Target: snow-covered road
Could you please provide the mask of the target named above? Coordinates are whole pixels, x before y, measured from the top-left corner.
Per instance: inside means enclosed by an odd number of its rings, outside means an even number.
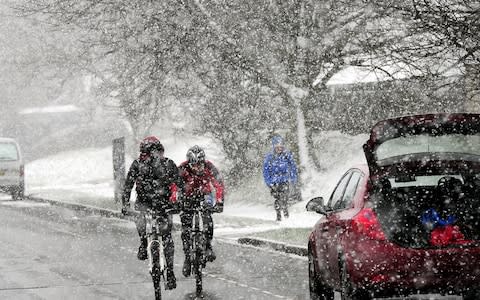
[[[153,290],[146,263],[136,260],[136,251],[138,239],[133,223],[118,219],[82,215],[78,212],[53,206],[25,201],[15,202],[2,198],[0,202],[0,241],[0,299],[153,299]],[[214,263],[207,265],[206,278],[204,283],[205,299],[307,299],[308,288],[305,259],[250,247],[245,247],[217,238],[215,245],[218,257]],[[165,299],[190,299],[194,290],[194,280],[184,278],[181,274],[181,265],[183,261],[179,233],[175,232],[174,237],[176,250],[175,261],[175,270],[178,281],[177,290],[164,292]]]

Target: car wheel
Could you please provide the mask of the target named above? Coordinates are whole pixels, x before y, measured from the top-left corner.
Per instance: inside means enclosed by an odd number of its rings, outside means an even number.
[[[308,262],[309,282],[310,300],[334,300],[334,293],[333,289],[325,285],[320,282],[315,270],[314,262],[314,258],[312,253],[309,248],[308,255]]]
[[[346,269],[346,264],[343,258],[340,258],[339,264],[340,270],[340,274],[341,288],[340,292],[342,300],[370,300],[374,298],[366,291],[362,289],[357,289],[352,286],[347,268]]]
[[[11,193],[13,201],[14,200],[22,200],[24,197],[24,185],[22,184],[17,187],[14,188]]]

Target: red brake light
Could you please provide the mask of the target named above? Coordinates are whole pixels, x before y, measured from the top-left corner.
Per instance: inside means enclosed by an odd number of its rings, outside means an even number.
[[[375,213],[371,208],[365,208],[360,211],[352,220],[352,227],[354,231],[358,233],[366,236],[372,239],[379,240],[385,240],[386,238],[381,228]]]
[[[19,171],[20,176],[23,177],[24,175],[24,165],[21,165]]]

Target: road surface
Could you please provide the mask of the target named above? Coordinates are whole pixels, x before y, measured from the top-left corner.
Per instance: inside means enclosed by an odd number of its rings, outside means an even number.
[[[112,218],[88,215],[47,204],[24,201],[12,201],[6,197],[0,199],[0,299],[154,299],[153,289],[146,263],[136,260],[138,238],[133,222]],[[217,255],[217,260],[207,265],[204,287],[204,299],[246,299],[250,300],[277,299],[308,299],[307,264],[305,258],[239,245],[224,239],[216,239],[214,245]],[[194,299],[195,283],[193,278],[184,278],[180,271],[183,260],[179,232],[174,232],[175,248],[175,273],[177,277],[177,289],[172,291],[163,291],[163,299]]]

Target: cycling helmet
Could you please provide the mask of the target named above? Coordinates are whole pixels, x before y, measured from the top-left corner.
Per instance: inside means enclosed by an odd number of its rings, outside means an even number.
[[[164,148],[159,139],[155,136],[148,136],[143,139],[140,144],[140,152],[143,153],[150,153],[155,150],[157,150],[163,152]]]
[[[186,155],[188,163],[191,164],[205,163],[205,153],[203,149],[197,145],[195,145],[188,150]]]

